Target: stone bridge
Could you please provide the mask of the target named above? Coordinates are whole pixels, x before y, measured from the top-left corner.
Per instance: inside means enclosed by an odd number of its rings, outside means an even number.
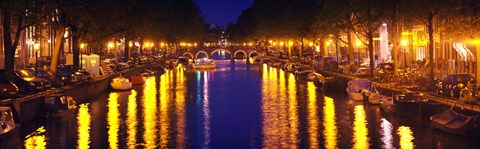
[[[261,50],[260,52],[257,48],[251,47],[204,47],[202,48],[192,49],[182,54],[184,56],[188,56],[189,58],[196,59],[200,57],[198,56],[204,55],[208,58],[212,58],[212,56],[218,52],[224,52],[229,54],[230,55],[230,59],[234,59],[240,57],[246,59],[256,56],[260,55]],[[242,55],[244,56],[239,56]]]

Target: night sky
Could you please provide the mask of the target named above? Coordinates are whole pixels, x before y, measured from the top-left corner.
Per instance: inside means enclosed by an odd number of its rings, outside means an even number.
[[[224,26],[228,23],[235,23],[237,18],[241,13],[244,9],[248,8],[252,5],[254,0],[195,0],[195,1],[199,6],[202,11],[202,13],[208,23],[211,23]]]

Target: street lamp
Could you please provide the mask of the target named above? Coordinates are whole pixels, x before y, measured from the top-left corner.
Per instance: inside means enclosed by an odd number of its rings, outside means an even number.
[[[84,64],[83,56],[82,52],[86,45],[85,43],[81,43],[80,46],[80,62],[81,60],[80,65],[80,69],[83,69],[83,62]]]
[[[35,57],[35,74],[37,74],[38,70],[38,53],[40,48],[40,44],[39,43],[35,43],[34,45]]]
[[[408,44],[408,40],[404,39],[402,40],[402,44],[403,48],[402,46],[403,52],[404,66],[405,69],[407,66],[407,57],[406,59],[407,55],[407,49],[406,48]]]

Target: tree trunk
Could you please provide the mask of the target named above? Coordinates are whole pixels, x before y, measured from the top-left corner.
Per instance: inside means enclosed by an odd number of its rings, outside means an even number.
[[[73,60],[73,66],[74,70],[78,70],[81,69],[80,66],[80,42],[80,36],[79,36],[77,28],[74,26],[71,27],[72,42]]]
[[[429,72],[429,78],[432,83],[435,80],[434,75],[435,75],[434,72],[435,65],[434,64],[434,46],[433,29],[433,18],[434,16],[432,12],[431,11],[428,15],[428,20],[427,25],[429,37],[429,63],[430,67]]]
[[[369,32],[371,33],[368,33],[368,48],[370,60],[370,78],[374,78],[374,68],[375,70],[374,56],[373,51],[374,53],[373,44],[373,32]]]
[[[55,76],[56,74],[58,63],[60,56],[61,49],[63,49],[64,41],[65,27],[61,25],[60,25],[57,31],[56,40],[55,38],[55,43],[53,51],[52,60],[50,67],[50,71],[53,75],[51,76]]]
[[[130,48],[129,44],[130,40],[126,34],[124,40],[125,41],[124,46],[124,56],[125,60],[131,59],[130,58]]]
[[[140,48],[139,46],[140,50],[139,48],[140,52],[139,50],[140,55],[143,55],[143,51],[144,47],[143,39],[140,39]]]
[[[299,51],[299,59],[302,58],[302,53],[304,50],[304,39],[302,36],[301,41],[301,47]]]
[[[349,63],[352,64],[355,62],[354,55],[354,50],[352,42],[352,37],[350,33],[350,32],[347,33],[348,47],[348,51]]]
[[[13,43],[12,44],[11,31],[11,14],[5,9],[6,10],[2,10],[3,20],[3,27],[4,31],[3,32],[4,40],[5,60],[4,64],[5,68],[6,78],[11,81],[15,80],[14,79],[14,74],[15,64],[14,62],[16,49],[18,45],[20,36],[22,31],[21,27],[23,22],[23,15],[19,15],[18,18],[17,26]]]

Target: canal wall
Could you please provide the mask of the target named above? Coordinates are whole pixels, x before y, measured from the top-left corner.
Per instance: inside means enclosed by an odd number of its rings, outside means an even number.
[[[105,76],[101,76],[93,78],[91,80],[62,87],[63,88],[51,89],[40,93],[29,95],[24,96],[19,98],[2,100],[0,103],[0,106],[9,106],[12,110],[13,115],[16,122],[22,124],[34,121],[35,119],[40,118],[42,110],[41,103],[42,105],[42,99],[46,96],[54,94],[62,93],[69,96],[72,96],[74,100],[78,103],[82,103],[89,102],[91,99],[104,92],[110,90],[110,83],[112,79],[120,75],[120,74],[125,77],[128,77],[133,74],[137,74],[142,72],[146,68],[153,68],[163,65],[160,63],[153,63],[149,64],[141,65],[135,67],[124,70],[111,75]]]

